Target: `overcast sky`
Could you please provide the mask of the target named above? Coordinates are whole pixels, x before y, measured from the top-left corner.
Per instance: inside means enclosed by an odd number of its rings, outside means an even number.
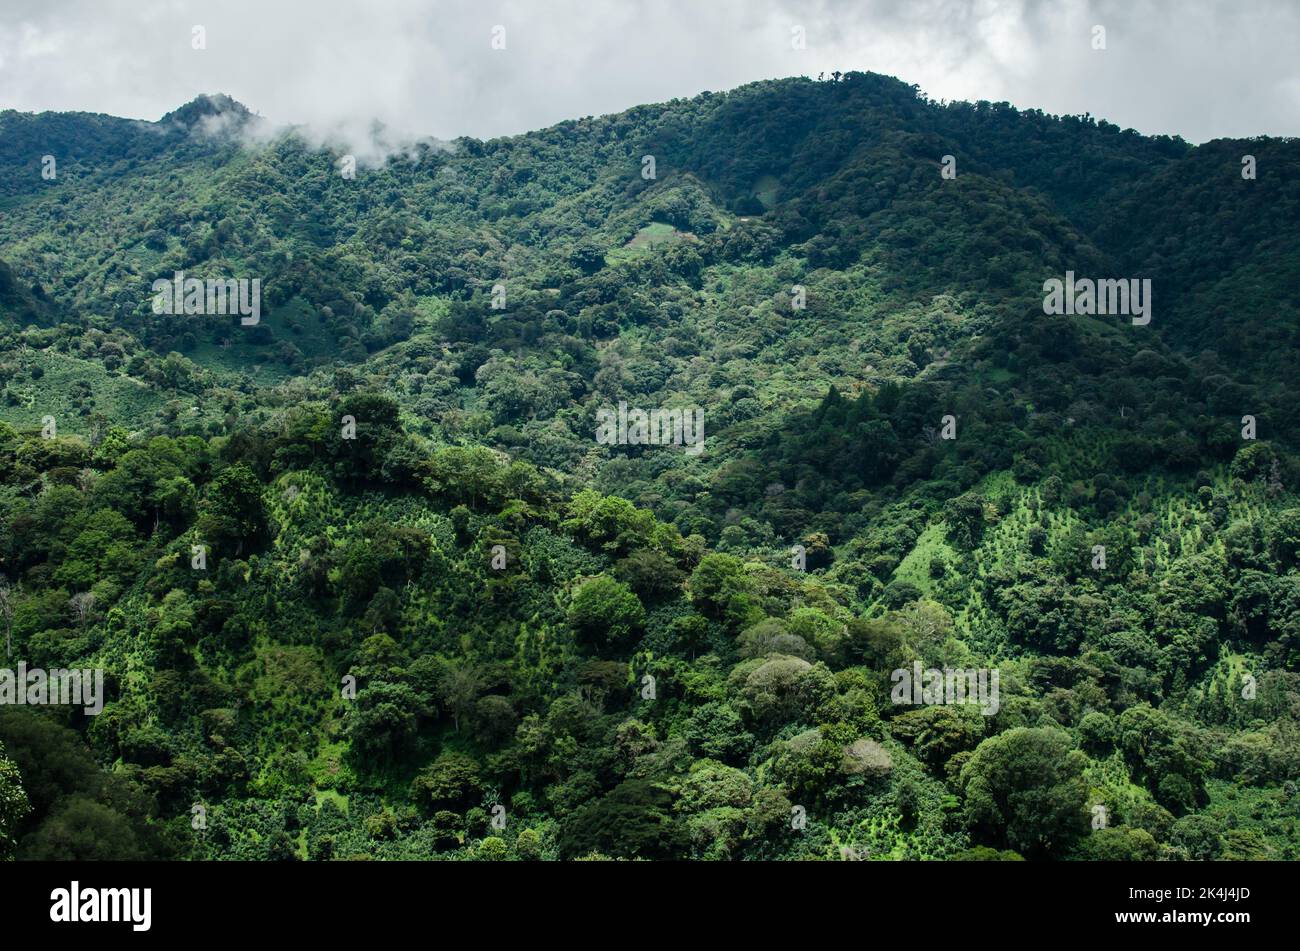
[[[1056,113],[1088,113],[1143,132],[1179,134],[1196,143],[1221,136],[1300,135],[1300,0],[1238,0],[1234,2],[1121,0],[610,0],[4,0],[0,7],[0,108],[91,111],[153,120],[202,92],[226,92],[273,121],[354,130],[376,117],[395,129],[443,138],[511,134],[585,116],[776,77],[858,68],[894,75],[938,98],[1003,100]],[[1105,26],[1106,50],[1093,50],[1093,26]],[[191,48],[194,26],[205,27],[206,49]],[[505,50],[492,49],[493,28],[505,27]],[[794,50],[794,26],[803,28],[807,48]]]

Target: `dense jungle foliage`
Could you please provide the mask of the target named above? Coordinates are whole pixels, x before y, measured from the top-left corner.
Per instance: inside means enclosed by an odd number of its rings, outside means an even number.
[[[938,103],[896,79],[853,72],[835,81],[779,80],[578,121],[507,139],[414,142],[347,178],[339,154],[267,124],[225,96],[202,97],[153,124],[85,114],[0,114],[0,612],[9,666],[105,669],[105,710],[0,706],[0,857],[224,859],[1300,859],[1300,279],[1300,142],[1265,138],[1200,145],[994,103]],[[1066,273],[1152,280],[1153,318],[1044,315],[1043,281]],[[262,319],[153,313],[151,283],[176,273],[262,280]],[[705,449],[597,443],[597,410],[618,405],[703,409]],[[999,706],[894,703],[891,673],[914,666],[999,671]]]

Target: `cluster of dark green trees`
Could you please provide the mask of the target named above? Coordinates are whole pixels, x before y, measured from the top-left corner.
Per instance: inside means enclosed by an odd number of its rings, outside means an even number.
[[[1300,153],[1290,140],[1187,143],[985,103],[938,105],[899,81],[854,72],[839,82],[774,81],[488,142],[427,143],[346,179],[331,156],[288,134],[256,146],[202,131],[219,114],[227,136],[258,120],[224,97],[198,99],[151,127],[103,117],[0,114],[0,158],[17,169],[0,196],[0,615],[12,665],[104,668],[105,712],[0,706],[0,855],[24,858],[895,858],[1296,858],[1300,853],[1300,535],[1296,264]],[[1154,321],[1043,315],[1041,282],[1066,271],[1153,279]],[[152,314],[149,285],[174,273],[263,279],[263,322]],[[703,406],[706,451],[595,444],[597,408]],[[891,671],[922,666],[999,670],[998,706],[893,704]],[[59,178],[41,179],[40,155],[59,155]],[[939,175],[941,155],[956,155],[957,178]],[[1258,178],[1241,178],[1244,153],[1256,156]]]

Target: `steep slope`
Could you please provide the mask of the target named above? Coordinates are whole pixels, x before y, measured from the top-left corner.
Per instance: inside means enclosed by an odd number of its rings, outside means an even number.
[[[151,125],[90,116],[0,116],[0,141],[25,178],[5,194],[0,236],[0,570],[14,655],[37,665],[105,667],[110,702],[94,723],[0,709],[0,742],[33,796],[33,813],[11,832],[21,858],[837,858],[846,846],[883,858],[1294,858],[1300,855],[1300,516],[1294,355],[1294,141],[1250,141],[1261,175],[1241,181],[1236,142],[1200,146],[991,104],[937,104],[893,78],[854,73],[838,82],[772,81],[487,142],[424,143],[345,177],[339,155],[264,126],[237,102],[205,96]],[[1043,313],[1043,281],[1071,270],[1088,277],[1151,277],[1155,319]],[[262,319],[153,313],[151,283],[177,272],[262,281]],[[704,451],[598,440],[598,420],[617,406],[701,411]],[[895,679],[914,665],[1000,672],[1002,695],[986,705],[898,701]],[[37,154],[68,155],[68,174],[41,180]],[[204,806],[208,834],[192,835],[194,806]]]

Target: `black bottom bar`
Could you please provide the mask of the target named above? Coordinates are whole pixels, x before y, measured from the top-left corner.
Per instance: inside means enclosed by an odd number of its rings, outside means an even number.
[[[814,924],[808,938],[968,935],[981,940],[1042,924],[1061,936],[1137,933],[1185,938],[1194,932],[1218,939],[1295,927],[1298,912],[1290,896],[1291,865],[1258,863],[1184,864],[877,863],[695,864],[612,863],[536,864],[340,862],[336,863],[0,864],[0,890],[9,934],[39,931],[117,934],[127,938],[168,937],[237,938],[263,933],[360,939],[375,926],[463,928],[488,940],[516,934],[534,941],[545,934],[679,934],[674,925],[761,936],[782,922],[799,929]],[[119,922],[53,921],[51,911],[68,918],[75,880],[82,911],[93,917],[102,903],[111,915],[117,905]],[[144,923],[143,892],[102,895],[101,889],[149,889],[147,932],[136,928]]]

